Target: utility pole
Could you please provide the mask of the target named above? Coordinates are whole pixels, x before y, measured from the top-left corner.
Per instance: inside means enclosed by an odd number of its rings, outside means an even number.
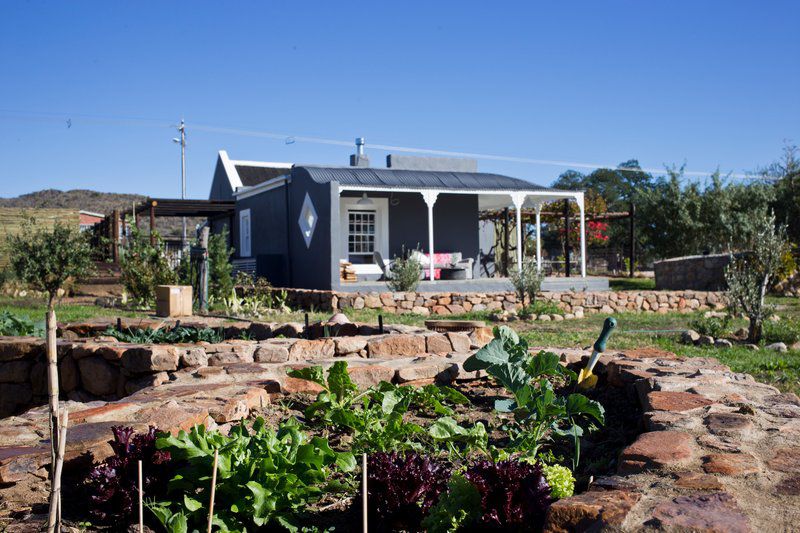
[[[182,118],[179,126],[176,128],[180,135],[180,138],[173,138],[173,142],[180,144],[181,148],[181,199],[185,201],[186,195],[186,177],[185,156],[186,138],[185,123],[183,118]],[[182,219],[182,248],[185,248],[186,244],[187,232],[186,218],[185,215]]]

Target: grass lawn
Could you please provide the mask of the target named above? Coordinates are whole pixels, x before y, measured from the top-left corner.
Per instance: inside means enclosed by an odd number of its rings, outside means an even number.
[[[674,313],[663,314],[635,313],[616,313],[618,326],[609,343],[609,348],[658,347],[687,357],[715,357],[735,371],[750,373],[760,380],[774,385],[784,391],[800,392],[800,351],[792,350],[783,354],[765,350],[753,351],[735,346],[729,349],[689,346],[679,343],[680,331],[685,330],[695,315]],[[606,315],[596,314],[580,319],[557,322],[534,322],[516,321],[509,324],[521,333],[531,344],[558,347],[586,347],[592,344],[599,333]],[[138,316],[135,312],[104,308],[88,304],[64,304],[57,308],[58,319],[63,322],[84,320],[94,317]],[[44,303],[32,300],[17,300],[0,297],[0,312],[7,310],[15,314],[26,315],[36,322],[44,319]],[[771,303],[777,305],[779,316],[800,321],[800,301],[796,298],[770,298]],[[347,310],[350,320],[377,324],[379,314],[374,310]],[[385,322],[415,325],[423,325],[425,318],[417,315],[384,315]],[[303,322],[305,313],[293,312],[268,317],[270,321],[284,322],[288,321]],[[464,315],[445,317],[453,319],[489,320],[488,313],[469,313]],[[308,314],[311,321],[328,319],[330,312],[313,312]],[[731,322],[732,331],[745,325],[744,320],[736,319]]]
[[[655,278],[641,278],[617,277],[615,278],[609,278],[609,285],[611,290],[616,291],[634,290],[638,291],[647,290],[655,290]]]

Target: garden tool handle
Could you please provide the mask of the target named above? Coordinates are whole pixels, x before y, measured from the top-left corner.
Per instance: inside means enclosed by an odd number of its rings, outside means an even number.
[[[599,359],[601,353],[605,351],[607,341],[611,333],[616,326],[616,320],[612,317],[607,317],[604,322],[603,328],[597,340],[593,346],[593,353],[586,368],[588,372],[592,372],[594,367]]]

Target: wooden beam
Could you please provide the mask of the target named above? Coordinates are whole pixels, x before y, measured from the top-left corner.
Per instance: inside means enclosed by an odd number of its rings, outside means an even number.
[[[150,243],[153,247],[156,243],[155,232],[155,208],[158,202],[152,201],[149,208],[150,233]]]
[[[565,199],[564,202],[564,209],[563,213],[565,224],[564,250],[565,252],[565,276],[569,278],[571,273],[570,260],[570,217],[569,200]]]
[[[629,277],[633,278],[635,271],[635,262],[636,258],[635,245],[635,205],[631,201],[629,211],[630,215],[629,220],[629,230],[630,234],[629,251]]]

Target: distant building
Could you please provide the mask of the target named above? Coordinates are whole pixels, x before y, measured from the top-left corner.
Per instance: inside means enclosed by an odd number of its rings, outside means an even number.
[[[79,227],[80,231],[85,231],[91,229],[95,225],[104,220],[105,215],[101,213],[97,213],[83,210],[79,210]]]

